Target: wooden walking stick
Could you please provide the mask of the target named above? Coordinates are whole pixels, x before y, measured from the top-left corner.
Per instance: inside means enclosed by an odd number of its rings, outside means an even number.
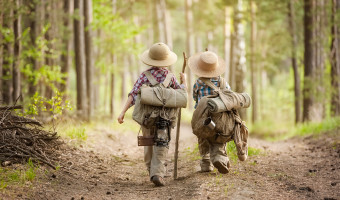
[[[180,130],[181,114],[181,108],[180,108],[178,113],[177,128],[175,146],[174,164],[174,173],[173,175],[174,179],[177,179],[178,159],[178,152],[179,142]],[[185,52],[183,52],[184,61],[183,62],[182,73],[186,72],[185,71],[186,63],[187,60]],[[182,85],[182,80],[181,83]]]

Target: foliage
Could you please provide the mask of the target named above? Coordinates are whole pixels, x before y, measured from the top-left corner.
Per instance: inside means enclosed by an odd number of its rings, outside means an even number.
[[[46,59],[56,59],[60,56],[61,52],[56,49],[53,49],[52,46],[56,44],[58,40],[54,39],[48,40],[44,37],[51,28],[51,24],[46,24],[43,28],[41,32],[36,38],[32,46],[32,42],[28,36],[28,34],[23,34],[22,41],[23,49],[22,54],[22,58],[25,62],[21,68],[21,71],[25,77],[26,76],[29,83],[35,85],[47,85],[53,91],[57,90],[57,84],[65,84],[64,79],[67,75],[61,72],[61,66],[57,65],[48,65],[44,64],[38,68],[34,68],[33,63],[44,63],[43,60]],[[35,31],[27,27],[26,32]],[[34,62],[30,61],[34,60]]]
[[[131,18],[123,18],[124,12],[129,12],[129,10],[121,9],[123,10],[117,9],[116,13],[113,12],[114,7],[111,0],[94,0],[94,4],[93,13],[94,19],[91,25],[94,31],[99,30],[101,35],[100,37],[95,38],[94,42],[100,49],[100,53],[96,62],[96,66],[100,67],[101,71],[105,73],[109,71],[113,68],[107,66],[107,58],[113,55],[121,55],[125,53],[139,53],[140,45],[134,41],[134,37],[141,32],[144,28],[136,25]],[[129,6],[128,2],[118,2],[120,3],[127,4],[124,6]],[[112,65],[117,63],[112,63],[112,60],[110,59]]]
[[[73,109],[69,101],[68,100],[64,101],[63,100],[61,94],[57,89],[55,92],[55,96],[54,96],[50,99],[40,96],[38,92],[37,91],[33,97],[31,97],[31,103],[27,105],[27,107],[25,110],[24,115],[32,115],[30,116],[38,115],[40,110],[41,111],[47,111],[51,113],[53,118],[55,119],[60,115],[61,115],[64,110],[71,110]]]

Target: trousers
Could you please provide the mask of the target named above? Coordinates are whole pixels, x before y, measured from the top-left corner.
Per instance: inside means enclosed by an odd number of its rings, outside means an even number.
[[[205,138],[207,139],[198,138],[198,145],[200,154],[202,158],[201,163],[201,167],[207,167],[211,165],[211,163],[218,161],[225,163],[229,161],[226,151],[226,142],[219,142],[214,135],[213,137]]]
[[[166,170],[165,163],[168,152],[168,148],[164,146],[157,146],[153,145],[155,146],[145,146],[144,149],[144,161],[146,166],[149,173],[150,178],[151,178],[156,175],[163,177],[165,176]],[[153,135],[154,131],[155,133],[155,128],[148,129],[143,127],[142,128],[142,132],[144,136],[148,136]]]

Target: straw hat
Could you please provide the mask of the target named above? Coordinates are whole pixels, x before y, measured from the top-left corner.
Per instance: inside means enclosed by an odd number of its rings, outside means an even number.
[[[176,62],[177,60],[177,55],[169,49],[169,48],[166,44],[162,43],[156,43],[152,45],[150,49],[145,51],[141,56],[141,61],[147,65],[157,67],[166,67],[170,66]]]
[[[204,51],[206,52],[201,52],[194,55],[190,57],[188,61],[188,65],[192,72],[198,76],[200,77],[204,77],[209,78],[216,77],[224,73],[226,69],[226,65],[222,58],[219,57],[214,53],[210,51]]]

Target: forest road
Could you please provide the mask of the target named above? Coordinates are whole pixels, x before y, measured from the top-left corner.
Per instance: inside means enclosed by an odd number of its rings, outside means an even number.
[[[196,144],[197,138],[192,134],[190,125],[182,125],[180,138],[178,180],[173,180],[174,136],[171,144],[168,159],[168,168],[165,187],[155,187],[150,181],[143,160],[143,147],[137,147],[137,134],[132,132],[116,132],[105,128],[97,129],[90,133],[87,143],[80,148],[71,150],[63,155],[63,168],[56,172],[53,178],[49,176],[36,182],[33,188],[33,193],[27,194],[29,199],[167,199],[293,199],[340,199],[340,134],[325,135],[317,137],[294,138],[285,141],[271,142],[254,138],[250,133],[249,146],[261,149],[261,154],[250,156],[246,162],[232,161],[230,173],[224,175],[217,172],[205,173],[200,173]]]

